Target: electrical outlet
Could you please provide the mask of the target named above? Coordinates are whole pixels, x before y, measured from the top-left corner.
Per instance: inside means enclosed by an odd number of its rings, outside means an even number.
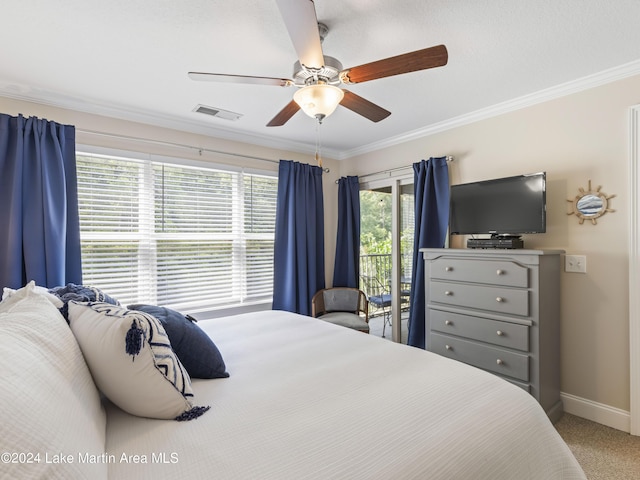
[[[586,256],[582,255],[565,255],[565,272],[582,273],[586,273]]]

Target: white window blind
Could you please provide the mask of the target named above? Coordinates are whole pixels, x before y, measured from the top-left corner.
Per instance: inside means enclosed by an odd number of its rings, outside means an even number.
[[[273,252],[277,183],[277,178],[240,172],[93,155],[79,154],[77,160],[83,271],[83,282],[100,288],[124,303],[152,303],[184,311],[194,311],[225,306],[237,306],[271,299],[273,278]]]

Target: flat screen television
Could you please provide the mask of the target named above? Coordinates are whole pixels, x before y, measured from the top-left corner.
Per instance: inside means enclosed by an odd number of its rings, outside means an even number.
[[[470,235],[489,234],[493,237],[504,236],[519,236],[523,234],[546,232],[546,172],[541,172],[463,184],[453,185],[450,190],[450,233],[456,235]]]

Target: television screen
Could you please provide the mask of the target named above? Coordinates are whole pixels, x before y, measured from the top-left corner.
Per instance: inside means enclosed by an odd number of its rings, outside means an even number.
[[[484,234],[501,235],[518,235],[530,233],[544,233],[546,229],[546,172],[537,173],[450,186],[450,233],[464,235]]]

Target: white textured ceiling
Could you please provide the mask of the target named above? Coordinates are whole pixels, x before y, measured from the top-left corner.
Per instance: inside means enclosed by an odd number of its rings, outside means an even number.
[[[316,141],[315,121],[299,111],[285,126],[266,128],[266,123],[291,100],[295,88],[191,81],[186,72],[193,71],[291,78],[296,54],[274,0],[0,0],[0,95],[265,145],[312,152]],[[323,152],[339,159],[384,144],[484,109],[612,69],[640,70],[640,0],[315,0],[317,18],[331,28],[322,50],[349,67],[443,43],[450,53],[448,66],[352,85],[349,90],[393,112],[391,116],[376,124],[342,107],[322,123],[321,132]],[[236,122],[210,117],[192,111],[198,103],[243,114]]]

